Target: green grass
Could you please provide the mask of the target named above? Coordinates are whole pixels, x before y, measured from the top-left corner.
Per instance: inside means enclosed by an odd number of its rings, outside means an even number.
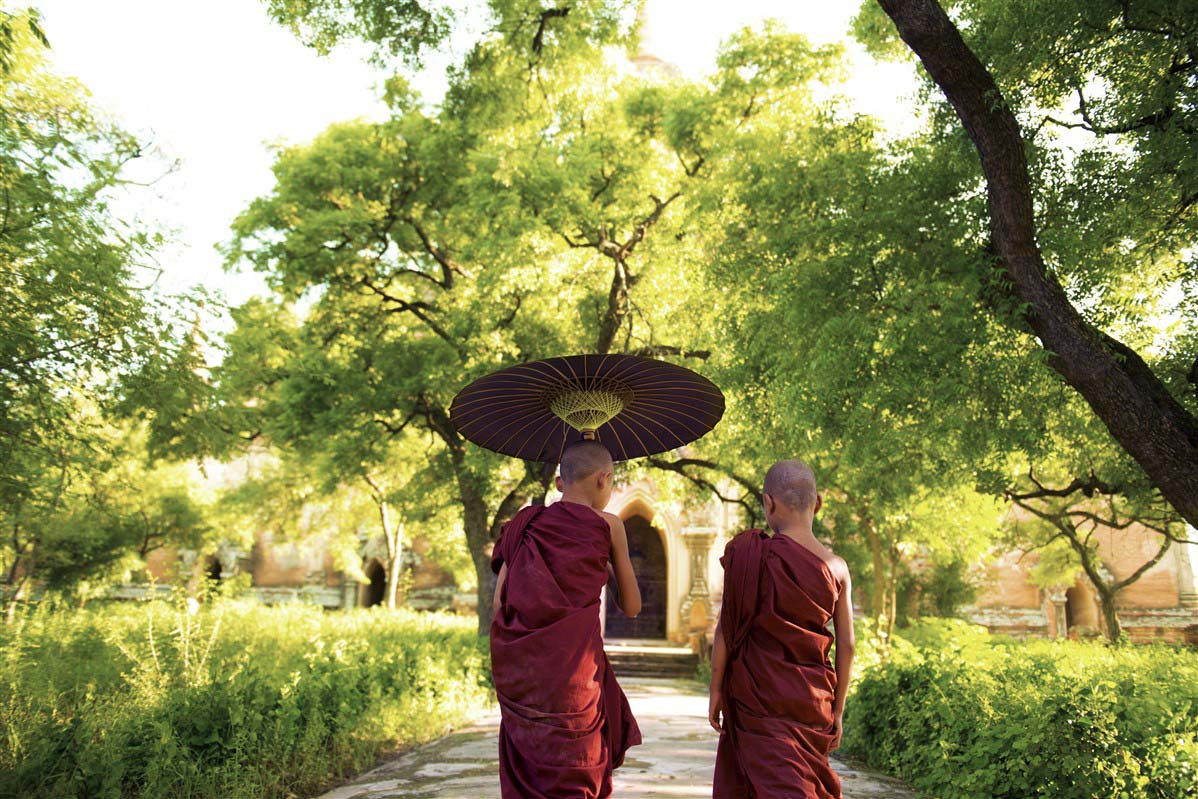
[[[445,615],[368,611],[328,613],[301,604],[273,608],[221,600],[194,611],[164,603],[112,604],[85,611],[35,611],[0,633],[0,797],[280,797],[310,795],[370,764],[383,749],[427,741],[482,709],[491,699],[486,641],[476,635],[476,619]]]

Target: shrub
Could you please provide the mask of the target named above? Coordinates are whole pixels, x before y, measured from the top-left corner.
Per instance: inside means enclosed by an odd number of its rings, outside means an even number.
[[[845,750],[872,765],[904,777],[920,790],[944,799],[1004,799],[1017,797],[1167,799],[1198,795],[1198,653],[1159,646],[1115,649],[1092,643],[1034,641],[1022,643],[988,634],[962,622],[935,621],[902,633],[920,648],[865,671],[847,708]]]
[[[361,611],[331,613],[298,604],[272,608],[226,600],[201,609],[155,603],[110,606],[73,614],[37,611],[0,633],[0,795],[38,797],[280,797],[314,792],[370,763],[384,746],[425,741],[476,712],[490,697],[489,659],[474,620],[442,615]]]

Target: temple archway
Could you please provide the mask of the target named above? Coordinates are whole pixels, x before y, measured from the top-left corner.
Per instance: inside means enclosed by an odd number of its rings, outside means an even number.
[[[1066,591],[1065,609],[1067,628],[1070,634],[1075,633],[1083,637],[1097,634],[1100,629],[1100,617],[1095,593],[1092,587],[1087,584],[1084,577],[1079,577],[1075,585]]]
[[[642,611],[636,618],[628,618],[620,610],[615,600],[615,586],[610,584],[606,606],[605,633],[607,638],[650,639],[664,639],[667,631],[668,593],[668,565],[664,540],[660,531],[643,515],[637,513],[624,519],[628,538],[630,558],[641,591]]]
[[[209,555],[205,561],[204,574],[206,579],[214,583],[220,583],[223,573],[223,566],[218,556],[214,555]]]
[[[380,560],[376,558],[372,558],[365,568],[364,573],[370,582],[360,587],[360,607],[372,607],[383,603],[386,593],[387,581],[386,570]]]

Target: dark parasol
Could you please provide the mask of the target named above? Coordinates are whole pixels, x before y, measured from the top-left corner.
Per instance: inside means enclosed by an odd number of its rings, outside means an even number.
[[[725,405],[722,393],[711,381],[686,368],[658,360],[630,355],[573,355],[532,362],[507,368],[474,381],[459,392],[450,408],[452,423],[467,439],[487,449],[531,461],[557,463],[566,445],[585,438],[596,438],[608,447],[617,461],[668,451],[692,442],[711,430],[723,415]]]

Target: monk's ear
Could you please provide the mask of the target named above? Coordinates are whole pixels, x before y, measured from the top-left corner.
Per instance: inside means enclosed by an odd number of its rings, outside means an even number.
[[[763,508],[767,516],[773,513],[775,509],[775,502],[772,496],[767,493],[763,493]]]
[[[560,475],[555,476],[555,486],[556,490],[560,493],[564,493],[564,484],[562,479]]]
[[[819,513],[822,508],[823,503],[822,500],[822,495],[817,493],[815,502],[812,513],[813,516]]]

